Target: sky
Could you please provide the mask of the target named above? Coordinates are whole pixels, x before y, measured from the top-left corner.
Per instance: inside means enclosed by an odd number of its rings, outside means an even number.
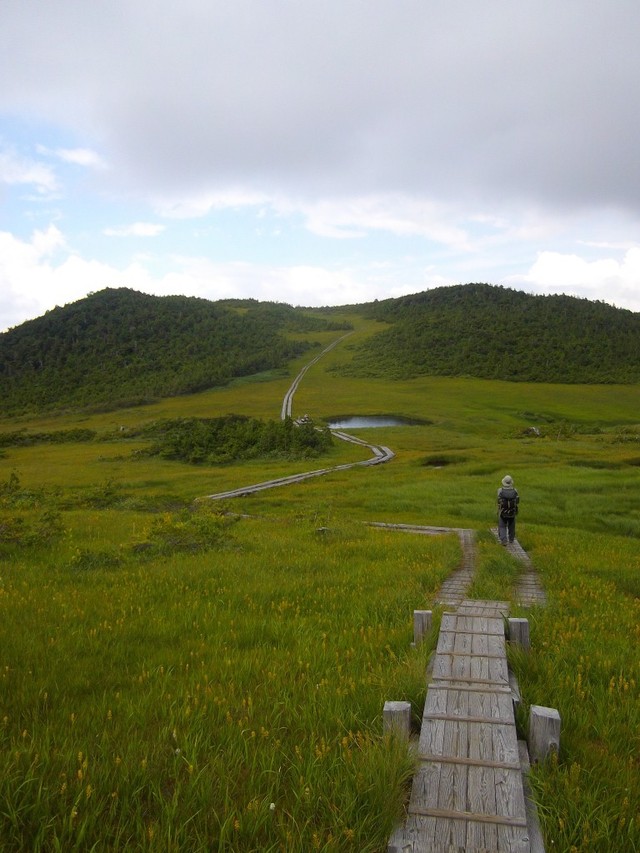
[[[126,287],[156,295],[184,294],[213,300],[248,297],[305,306],[361,303],[458,283],[486,282],[538,294],[566,293],[640,312],[640,3],[631,0],[212,0],[0,0],[0,331],[107,287]]]

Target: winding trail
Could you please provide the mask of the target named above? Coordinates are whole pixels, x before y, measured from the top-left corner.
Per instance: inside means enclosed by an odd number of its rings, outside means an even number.
[[[361,461],[324,468],[273,479],[259,483],[245,486],[223,492],[207,495],[203,499],[218,500],[237,497],[242,497],[268,489],[301,482],[327,474],[356,467],[367,467],[387,462],[394,458],[395,454],[391,449],[385,446],[372,444],[342,431],[332,430],[332,435],[341,440],[361,446],[369,450],[373,456]],[[352,333],[348,333],[337,339],[328,346],[317,356],[300,370],[284,397],[281,410],[281,420],[292,416],[293,398],[302,379],[309,369],[314,365],[325,355]]]
[[[467,529],[380,522],[367,522],[369,526],[380,527],[418,534],[431,535],[454,533],[460,538],[462,557],[460,565],[443,584],[434,602],[439,605],[458,607],[465,600],[475,572],[475,531]],[[391,449],[383,445],[374,445],[342,430],[331,430],[333,436],[340,440],[355,444],[369,450],[372,455],[368,459],[286,476],[205,496],[203,499],[218,500],[248,496],[264,490],[298,483],[334,472],[357,467],[369,467],[390,461],[395,455]],[[515,592],[515,601],[526,607],[546,604],[546,597],[532,562],[516,539],[508,548],[511,554],[523,563],[524,570],[519,578]],[[281,408],[281,420],[292,417],[293,399],[300,383],[308,370],[352,333],[348,333],[335,340],[299,371],[286,393]],[[497,530],[492,528],[492,533],[497,537]]]
[[[391,853],[421,853],[458,850],[544,852],[534,800],[530,797],[526,773],[528,762],[517,739],[511,678],[508,668],[504,624],[508,603],[466,599],[476,568],[475,531],[468,529],[379,522],[367,522],[369,526],[425,535],[457,534],[461,543],[462,559],[457,569],[444,581],[433,602],[455,612],[443,612],[438,647],[433,657],[417,752],[418,761],[405,821],[392,834],[386,849]],[[239,497],[357,466],[371,466],[389,461],[395,454],[387,447],[371,444],[346,432],[332,430],[332,436],[371,450],[371,459],[279,478],[207,496],[211,499]],[[507,549],[525,565],[515,588],[515,600],[526,607],[545,604],[545,595],[531,561],[516,539]],[[307,371],[344,339],[346,335],[333,342],[298,373],[283,399],[280,419],[291,418],[294,394]]]
[[[346,338],[350,336],[353,332],[349,332],[336,340],[327,347],[317,356],[305,366],[301,370],[286,393],[283,402],[281,412],[281,419],[284,420],[288,417],[292,417],[292,404],[294,395],[302,379],[308,370],[313,366],[325,355],[333,349]]]
[[[443,583],[434,600],[433,604],[457,608],[468,598],[468,592],[475,573],[476,563],[475,533],[473,529],[380,522],[364,522],[369,526],[424,535],[456,534],[459,538],[462,551],[462,558],[458,567]],[[546,602],[546,595],[534,566],[529,556],[517,540],[507,546],[507,550],[523,564],[523,570],[516,583],[514,600],[524,607],[544,606]],[[497,542],[499,541],[497,528],[491,528]]]

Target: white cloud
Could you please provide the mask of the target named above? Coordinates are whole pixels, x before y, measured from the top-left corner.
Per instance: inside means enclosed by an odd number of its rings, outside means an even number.
[[[162,233],[167,228],[163,224],[142,222],[135,223],[117,228],[107,228],[102,231],[106,236],[113,237],[155,237]]]
[[[382,195],[327,200],[314,203],[300,204],[300,210],[306,218],[307,227],[314,233],[324,236],[341,238],[362,236],[368,232],[385,232],[398,236],[417,236],[465,251],[470,247],[468,235],[461,226],[453,224],[451,214],[444,207],[426,199],[419,199],[400,194]]]
[[[54,152],[59,158],[65,162],[86,167],[101,169],[106,168],[106,163],[98,153],[88,148],[76,148],[72,149],[60,148]]]
[[[288,0],[163,3],[160,15],[157,0],[112,0],[108,3],[36,0],[3,0],[0,34],[0,118],[9,147],[0,145],[0,183],[23,190],[5,192],[11,206],[0,227],[17,230],[16,222],[59,220],[71,246],[91,246],[92,261],[67,250],[67,265],[56,254],[33,260],[33,275],[61,285],[60,302],[68,297],[62,271],[70,277],[83,267],[93,290],[129,277],[129,286],[189,293],[235,293],[306,303],[325,286],[328,301],[366,300],[448,281],[498,281],[540,291],[567,291],[638,307],[635,249],[640,228],[640,176],[636,140],[640,132],[640,52],[637,48],[640,6],[636,0],[603,4],[539,0],[535,3],[418,0],[292,2]],[[154,243],[155,258],[114,263],[128,247],[134,260],[162,230],[158,221],[200,219],[198,231],[175,227]],[[43,237],[23,240],[13,236],[12,251],[37,257]],[[63,189],[55,212],[41,203]],[[187,260],[166,259],[178,246]],[[388,269],[373,269],[388,254]],[[220,265],[220,257],[245,263]]]
[[[207,257],[177,255],[167,258],[165,272],[152,273],[158,266],[158,258],[139,255],[122,267],[94,259],[83,258],[69,246],[64,234],[54,224],[44,229],[35,231],[29,240],[22,240],[7,232],[0,232],[0,329],[23,323],[25,318],[38,316],[58,305],[67,304],[106,287],[129,287],[142,292],[158,295],[182,294],[215,300],[231,297],[281,301],[296,305],[338,305],[367,302],[473,279],[462,279],[442,266],[422,265],[410,258],[392,258],[381,264],[365,260],[352,264],[295,264],[244,262],[217,262]],[[618,306],[640,312],[640,246],[627,250],[621,261],[609,256],[590,261],[575,254],[542,251],[525,275],[505,277],[500,283],[535,293],[565,293],[592,299],[604,299]]]
[[[189,282],[192,293],[214,300],[232,297],[251,297],[267,301],[280,301],[295,305],[338,305],[369,301],[371,290],[371,282],[365,270],[345,267],[334,269],[311,265],[294,265],[290,266],[242,263],[216,263],[204,258],[175,258],[181,268],[179,275],[167,276],[166,280],[182,287]]]
[[[38,230],[34,231],[31,244],[36,259],[49,258],[58,250],[67,248],[65,238],[61,231],[53,224],[48,226],[45,230]]]
[[[18,154],[14,149],[8,147],[0,152],[0,183],[11,185],[17,185],[22,184],[34,186],[39,193],[48,194],[57,190],[59,186],[55,173],[49,166]]]
[[[173,197],[157,198],[154,203],[154,208],[158,215],[172,219],[187,219],[204,217],[212,211],[230,209],[239,209],[247,207],[255,207],[271,203],[269,198],[265,193],[237,188],[230,188],[222,191],[187,194],[183,196],[177,194]]]
[[[566,254],[548,251],[540,252],[535,262],[526,275],[509,277],[502,283],[519,286],[536,293],[563,293],[593,300],[602,300],[621,308],[626,308],[636,312],[640,311],[640,247],[636,246],[628,249],[621,261],[610,257],[589,261],[575,254]]]
[[[86,260],[71,252],[63,235],[54,225],[43,231],[35,231],[30,240],[21,240],[8,232],[0,232],[0,290],[2,297],[0,308],[0,330],[22,323],[26,317],[36,317],[57,306],[76,301],[86,296],[88,292],[110,286],[138,286],[143,290],[149,284],[150,278],[143,269],[132,265],[121,271],[95,260]]]
[[[175,256],[169,259],[173,269],[159,275],[153,275],[145,264],[147,259],[140,257],[122,268],[94,260],[85,259],[70,250],[61,232],[54,226],[34,233],[29,241],[23,241],[6,232],[0,232],[0,290],[2,294],[0,330],[22,323],[25,317],[36,317],[58,305],[67,304],[106,287],[129,287],[142,292],[158,295],[182,294],[215,300],[232,297],[249,297],[300,305],[325,305],[355,303],[389,295],[389,277],[393,278],[394,272],[344,267],[333,269],[310,265],[274,265],[238,262],[232,263],[217,263],[203,257]]]
[[[213,194],[206,194],[156,203],[156,212],[168,218],[202,218],[214,210],[221,211],[228,209],[261,208],[255,213],[260,218],[269,208],[278,217],[300,216],[311,233],[324,237],[341,240],[362,237],[371,232],[384,232],[398,236],[416,236],[464,251],[471,248],[470,239],[464,227],[456,223],[456,212],[432,201],[398,193],[345,197],[329,197],[315,201],[241,190],[232,190]],[[498,220],[492,219],[492,224],[497,227]],[[480,221],[483,217],[477,216],[475,220]]]
[[[443,2],[435,0],[371,0],[367,4],[326,0],[321,4],[275,0],[174,4],[145,0],[112,0],[107,4],[85,4],[72,0],[31,0],[29,16],[20,0],[4,0],[0,48],[0,108],[17,115],[20,110],[76,131],[76,139],[98,139],[122,191],[134,189],[148,197],[214,193],[229,185],[292,195],[296,188],[310,198],[341,193],[402,192],[451,198],[538,201],[548,208],[612,203],[639,208],[635,141],[640,130],[638,29],[640,10],[635,0],[605,4],[547,1],[505,4],[502,0]]]

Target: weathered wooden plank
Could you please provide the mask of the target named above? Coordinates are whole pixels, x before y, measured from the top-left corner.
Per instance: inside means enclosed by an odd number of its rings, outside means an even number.
[[[432,680],[455,677],[467,681],[472,680],[504,683],[508,685],[508,669],[506,657],[498,657],[494,658],[485,656],[444,654],[439,653],[434,656],[432,675]]]
[[[445,809],[435,809],[423,808],[410,813],[429,817],[444,818],[450,820],[454,820],[496,825],[500,825],[516,827],[526,827],[526,818],[515,817],[511,817],[507,815],[497,815],[486,813],[481,813],[477,814],[469,812],[452,811]]]
[[[443,679],[429,683],[428,690],[435,689],[443,691],[447,690],[452,691],[463,691],[472,693],[476,692],[485,693],[493,693],[503,695],[512,695],[513,689],[511,685],[499,684],[493,682],[479,683]]]
[[[521,821],[520,825],[527,826],[526,806],[523,789],[521,770],[511,770],[503,768],[494,769],[495,778],[494,786],[496,801],[496,810],[498,814],[505,815]]]
[[[467,784],[468,784],[468,809],[471,814],[481,816],[497,817],[495,783],[495,769],[488,767],[479,766],[469,768]],[[491,846],[497,846],[497,835],[496,844]]]
[[[424,718],[440,716],[462,719],[466,718],[499,720],[513,723],[513,704],[509,692],[477,689],[473,691],[452,687],[443,687],[439,681],[430,685],[426,699],[423,714]]]
[[[502,721],[514,723],[513,710],[513,704],[510,696],[505,693],[486,692],[467,693],[468,713],[472,716],[480,716],[500,719]]]
[[[491,760],[508,763],[518,761],[519,755],[517,735],[517,731],[514,724],[506,727],[501,727],[495,726],[491,732],[492,739],[491,752]],[[489,757],[485,755],[480,757]]]
[[[459,612],[450,615],[452,616],[451,622],[455,625],[455,629],[462,632],[477,633],[504,634],[504,619],[502,616],[473,614],[469,613],[463,613]],[[445,629],[450,630],[448,623],[445,623]]]
[[[496,656],[503,656],[505,652],[505,641],[503,635],[486,633],[460,632],[453,630],[440,631],[436,650],[437,654],[466,654]]]
[[[441,719],[428,719],[422,724],[417,753],[426,755],[449,756],[471,759],[474,763],[491,762],[514,764],[518,763],[518,752],[517,733],[513,725],[496,722],[492,723],[482,722],[456,721]]]
[[[408,809],[409,815],[403,831],[394,835],[398,846],[388,848],[406,853],[435,853],[466,850],[528,852],[527,820],[504,634],[507,605],[499,602],[464,602],[455,613],[443,614],[437,649],[432,662],[431,678],[425,703],[418,749],[419,764],[415,775]]]
[[[454,755],[419,754],[417,757],[419,761],[438,763],[450,763],[468,765],[482,765],[502,769],[521,770],[520,763],[508,763],[496,761],[490,761],[484,758],[477,758],[465,757]]]
[[[477,758],[486,758],[492,761],[497,757],[494,754],[494,740],[491,726],[483,723],[469,723],[468,737],[469,741],[468,755]]]
[[[452,685],[467,684],[474,689],[483,689],[483,686],[490,689],[498,685],[508,688],[509,684],[508,680],[502,680],[497,682],[493,679],[487,679],[468,677],[459,677],[455,675],[440,675],[438,678],[438,683],[451,683]]]
[[[460,768],[455,783],[452,775],[443,775],[441,766],[425,763],[418,766],[413,782],[408,809],[409,813],[421,814],[426,809],[435,809],[443,807],[451,809],[463,809],[467,799],[466,785],[467,781],[467,768]]]
[[[478,600],[466,599],[460,603],[457,609],[457,613],[472,615],[486,615],[494,617],[507,616],[509,609],[509,602]]]
[[[472,723],[479,723],[487,725],[503,725],[509,722],[496,717],[476,716],[469,715],[465,716],[457,714],[458,715],[430,713],[423,716],[423,721],[436,720],[442,720],[446,722],[450,722],[457,723],[461,722]]]
[[[414,815],[410,815],[402,828],[398,828],[390,840],[387,853],[446,853],[459,853],[463,851],[485,851],[494,850],[506,853],[529,853],[530,849],[527,829],[523,827],[514,827],[499,825],[492,827],[478,822]],[[491,846],[492,839],[486,836],[487,831],[492,832],[495,846]],[[438,828],[438,839],[436,844],[436,824]]]
[[[444,721],[431,721],[427,724],[422,724],[418,744],[418,750],[420,753],[451,754],[457,754],[447,746],[446,752],[444,747],[445,727]]]

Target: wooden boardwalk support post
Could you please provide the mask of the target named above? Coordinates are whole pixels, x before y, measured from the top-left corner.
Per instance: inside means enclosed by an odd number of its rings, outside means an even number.
[[[395,733],[401,738],[409,741],[411,726],[411,706],[410,702],[404,701],[386,701],[383,710],[383,728],[384,734]]]
[[[528,743],[530,758],[533,763],[546,760],[552,752],[559,752],[561,723],[559,712],[555,709],[537,705],[532,705],[530,709]]]
[[[509,641],[513,644],[518,645],[527,652],[530,648],[530,642],[529,621],[525,618],[509,618],[508,623]]]
[[[431,610],[414,610],[413,614],[414,634],[414,646],[419,645],[423,640],[425,635],[431,630],[432,624],[432,617],[433,615]]]

